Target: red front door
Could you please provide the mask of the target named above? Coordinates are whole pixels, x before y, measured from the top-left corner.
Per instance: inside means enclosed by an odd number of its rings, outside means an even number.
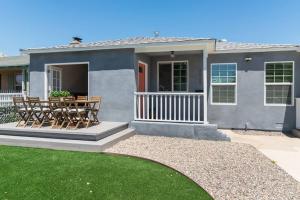
[[[139,80],[138,87],[138,92],[145,92],[146,90],[146,68],[145,64],[139,63],[139,67],[138,82]]]
[[[139,63],[138,68],[138,92],[146,92],[146,68],[145,64]],[[141,117],[144,116],[145,112],[144,111],[144,106],[143,101],[144,103],[143,98],[144,98],[143,95],[140,99],[140,103],[139,101],[140,107],[138,115]]]

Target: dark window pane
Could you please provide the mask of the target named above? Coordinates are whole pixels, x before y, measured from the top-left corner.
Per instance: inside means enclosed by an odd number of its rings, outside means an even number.
[[[276,63],[275,66],[275,70],[283,70],[283,63]]]
[[[159,91],[172,91],[172,64],[170,63],[166,63],[168,64],[159,64]]]
[[[181,76],[187,76],[187,70],[181,70]]]
[[[266,70],[274,70],[275,69],[275,65],[274,64],[270,64],[270,63],[266,65]]]
[[[283,75],[283,70],[275,70],[275,75]]]
[[[268,75],[266,78],[266,82],[269,83],[275,82],[274,81],[274,77],[272,76],[269,77]]]
[[[284,66],[285,69],[291,69],[292,71],[293,67],[293,64],[291,63],[285,63]]]
[[[175,70],[174,68],[174,76],[180,76],[180,70]]]
[[[285,76],[284,78],[284,82],[293,82],[293,77],[291,76]]]
[[[293,71],[289,69],[285,69],[284,71],[284,75],[293,75]]]
[[[275,81],[276,83],[280,83],[283,82],[283,76],[275,76]]]
[[[185,62],[175,62],[174,65],[174,91],[187,91],[187,63]]]
[[[274,75],[275,74],[275,70],[266,70],[266,75]]]

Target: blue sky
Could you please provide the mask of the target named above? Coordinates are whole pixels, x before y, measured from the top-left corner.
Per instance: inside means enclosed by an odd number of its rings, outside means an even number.
[[[179,36],[225,38],[231,41],[277,43],[295,43],[300,44],[300,0],[253,0],[249,1],[237,0],[150,0],[146,1],[138,0],[52,0],[45,1],[31,0],[0,0],[0,51],[8,55],[18,55],[20,48],[48,46],[68,43],[72,36],[81,36],[85,42],[141,36],[153,36],[153,31],[160,31],[160,36]]]

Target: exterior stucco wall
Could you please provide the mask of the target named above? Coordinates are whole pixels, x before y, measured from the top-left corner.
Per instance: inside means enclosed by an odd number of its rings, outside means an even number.
[[[89,96],[102,96],[102,102],[99,116],[101,120],[128,122],[133,120],[133,94],[136,89],[135,74],[135,57],[133,49],[124,49],[120,50],[110,50],[94,51],[74,52],[58,53],[36,54],[31,54],[30,59],[30,96],[38,96],[44,99],[44,75],[44,68],[45,64],[79,62],[89,62]]]
[[[250,129],[254,129],[288,131],[295,128],[295,106],[264,106],[264,62],[277,61],[295,61],[294,82],[294,97],[300,97],[300,89],[298,88],[300,83],[300,53],[294,52],[268,52],[266,53],[243,53],[221,54],[210,54],[208,58],[208,117],[209,123],[217,124],[219,128],[236,128],[243,129],[246,125]],[[173,59],[168,56],[151,56],[144,54],[135,54],[133,49],[125,49],[123,50],[111,50],[40,54],[32,54],[30,60],[30,95],[44,97],[44,65],[51,63],[84,62],[89,62],[89,96],[98,95],[103,96],[103,101],[100,116],[100,120],[123,121],[129,121],[133,120],[133,94],[136,89],[137,82],[136,77],[138,62],[140,60],[149,64],[148,84],[150,92],[157,92],[157,62],[174,60],[178,61],[189,60],[189,92],[194,92],[203,89],[202,77],[203,61],[202,54],[178,55]],[[237,105],[211,105],[210,68],[211,63],[237,63]],[[246,62],[244,57],[251,57],[252,61]]]
[[[300,54],[296,52],[270,52],[266,53],[246,53],[224,54],[210,54],[208,58],[208,82],[209,80],[208,89],[209,93],[208,98],[208,122],[218,124],[218,128],[236,128],[241,129],[245,128],[246,124],[249,129],[254,129],[288,131],[295,128],[295,106],[264,106],[264,62],[275,61],[295,61],[294,82],[294,91],[295,97],[300,97]],[[211,105],[210,83],[211,63],[237,63],[237,105]],[[244,61],[245,57],[251,57],[252,61],[248,62]]]

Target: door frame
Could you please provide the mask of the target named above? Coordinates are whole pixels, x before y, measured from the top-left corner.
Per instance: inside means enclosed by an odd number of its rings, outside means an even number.
[[[139,72],[139,64],[145,65],[145,92],[148,92],[148,64],[144,62],[140,61],[138,61],[138,74]],[[138,91],[139,85],[139,73],[137,77],[138,77],[138,84],[137,87],[138,85],[137,89]]]
[[[44,98],[47,99],[48,99],[48,90],[49,86],[48,75],[48,70],[49,66],[54,66],[54,67],[58,65],[71,65],[86,64],[88,68],[88,97],[90,94],[90,64],[87,60],[86,62],[74,62],[58,63],[50,63],[44,64]]]

